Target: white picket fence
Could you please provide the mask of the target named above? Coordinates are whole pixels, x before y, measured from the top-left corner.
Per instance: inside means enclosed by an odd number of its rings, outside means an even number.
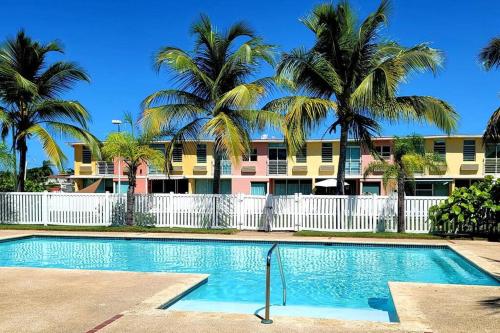
[[[135,212],[146,217],[159,227],[228,227],[243,230],[311,230],[334,231],[396,231],[397,209],[396,197],[363,195],[359,196],[321,196],[297,194],[290,196],[213,195],[178,194],[144,194],[136,195]],[[100,225],[105,226],[122,223],[125,215],[126,196],[117,194],[37,193],[16,193],[0,193],[0,223],[59,225]],[[429,232],[428,209],[447,197],[405,197],[406,217],[406,228],[408,232],[424,233]]]

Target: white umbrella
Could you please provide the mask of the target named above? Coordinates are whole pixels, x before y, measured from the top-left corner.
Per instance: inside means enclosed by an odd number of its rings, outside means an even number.
[[[315,187],[327,187],[325,188],[333,187],[337,187],[337,180],[335,179],[327,179],[320,181],[316,183],[315,182]],[[344,184],[348,186],[349,185],[346,181]]]

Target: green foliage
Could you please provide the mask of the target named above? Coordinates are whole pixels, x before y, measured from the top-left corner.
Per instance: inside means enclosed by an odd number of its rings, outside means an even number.
[[[154,227],[156,223],[156,218],[155,214],[136,212],[134,214],[134,221],[136,226],[143,227]]]
[[[106,159],[122,158],[128,166],[130,170],[135,170],[142,162],[153,165],[160,168],[164,167],[164,156],[162,152],[151,147],[150,146],[153,140],[143,136],[135,137],[130,133],[124,132],[116,132],[110,134],[106,139],[102,147],[102,154]]]
[[[167,151],[169,161],[175,144],[184,142],[189,139],[197,140],[212,136],[215,140],[215,157],[229,156],[235,164],[239,163],[240,157],[250,150],[250,131],[264,129],[266,125],[281,127],[281,116],[277,113],[255,109],[256,105],[274,82],[271,78],[258,79],[254,81],[250,80],[257,72],[262,61],[273,64],[273,45],[265,44],[246,23],[238,22],[225,31],[218,30],[211,22],[207,16],[202,16],[193,26],[191,30],[195,39],[193,51],[185,51],[175,47],[168,46],[161,49],[155,57],[155,64],[158,69],[163,68],[169,69],[177,80],[177,87],[156,92],[146,98],[143,102],[143,112],[142,123],[149,132],[156,133],[172,129],[171,142]],[[214,171],[214,189],[219,186],[220,168],[216,167]]]
[[[491,234],[499,232],[500,214],[500,181],[489,176],[482,181],[476,183],[467,188],[458,188],[453,191],[449,198],[441,203],[430,208],[429,213],[429,217],[436,231],[454,231]]]
[[[486,70],[490,70],[494,68],[498,68],[500,65],[500,37],[496,37],[491,40],[486,47],[482,49],[481,53],[479,54],[479,58],[483,65]],[[483,141],[493,143],[500,143],[500,108],[498,108],[492,115],[488,122],[486,129],[483,136]]]
[[[8,39],[0,49],[0,106],[1,134],[4,139],[11,134],[13,148],[19,152],[18,180],[19,190],[23,191],[24,165],[28,148],[27,143],[32,137],[39,140],[47,156],[56,167],[61,168],[66,157],[56,140],[56,136],[67,136],[84,141],[98,155],[98,140],[88,131],[87,124],[91,116],[79,102],[60,99],[62,93],[68,90],[76,83],[82,81],[89,81],[89,78],[83,69],[71,62],[58,61],[51,63],[47,62],[53,53],[63,53],[63,48],[56,42],[42,44],[33,40],[21,30],[14,39]]]
[[[393,163],[389,163],[382,159],[370,163],[364,171],[364,177],[377,172],[382,172],[383,176],[383,183],[386,188],[389,183],[397,181],[399,179],[405,182],[413,183],[415,173],[423,173],[426,169],[432,172],[438,172],[441,168],[446,166],[446,162],[436,155],[431,153],[426,153],[423,149],[424,141],[421,136],[414,135],[405,137],[394,137],[393,152],[394,159]]]
[[[381,120],[415,120],[434,124],[449,133],[455,129],[458,115],[446,102],[429,96],[398,96],[399,88],[412,74],[426,72],[437,73],[443,62],[443,56],[441,52],[424,44],[406,47],[381,36],[380,33],[388,21],[389,1],[382,0],[378,8],[363,20],[358,20],[351,5],[346,1],[319,4],[313,8],[312,13],[301,20],[314,35],[315,39],[313,46],[309,49],[301,47],[283,55],[277,66],[277,75],[297,89],[302,95],[282,98],[267,104],[264,108],[278,112],[286,111],[285,122],[285,138],[292,154],[299,150],[310,133],[319,126],[323,127],[328,119],[337,119],[332,123],[326,125],[330,133],[340,128],[340,161],[345,157],[346,152],[343,148],[347,143],[349,136],[371,148],[371,138],[379,132]],[[345,165],[340,165],[337,177],[339,194],[343,194]]]
[[[11,192],[15,190],[15,177],[13,173],[9,172],[2,171],[1,173],[0,171],[0,192]]]
[[[26,175],[25,191],[29,192],[42,192],[46,190],[46,185],[47,177],[53,174],[50,161],[43,161],[42,166],[28,169]],[[9,171],[0,171],[0,192],[11,192],[16,190],[15,181],[15,176],[13,172]]]

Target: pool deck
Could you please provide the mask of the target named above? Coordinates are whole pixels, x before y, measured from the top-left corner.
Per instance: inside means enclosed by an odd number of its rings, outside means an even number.
[[[220,313],[184,312],[158,310],[159,306],[204,280],[207,276],[200,274],[151,273],[117,272],[25,268],[0,268],[0,332],[20,331],[55,332],[81,331],[96,332],[312,332],[497,332],[500,325],[500,287],[425,284],[417,283],[389,283],[401,323],[384,323],[327,319],[275,317],[273,325],[261,325],[259,319],[252,315]],[[262,233],[258,232],[243,232],[233,235],[199,234],[62,232],[50,231],[0,230],[0,239],[40,234],[56,235],[114,237],[192,238],[205,239],[288,241],[315,242],[334,242],[400,244],[448,245],[486,271],[500,278],[500,243],[490,243],[485,241],[451,240],[341,238],[313,237],[297,237],[287,232]]]

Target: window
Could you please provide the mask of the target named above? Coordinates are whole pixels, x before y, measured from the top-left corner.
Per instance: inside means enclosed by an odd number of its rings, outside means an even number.
[[[415,192],[416,196],[432,196],[433,194],[433,184],[431,183],[417,183],[415,186]]]
[[[381,157],[386,160],[390,159],[391,153],[391,147],[389,146],[376,146],[375,149],[376,153]]]
[[[91,163],[92,159],[92,155],[90,149],[87,147],[83,147],[82,150],[82,163],[87,164]]]
[[[346,164],[345,169],[346,175],[360,175],[361,173],[361,151],[359,146],[355,145],[349,145],[347,146],[346,155]]]
[[[312,193],[312,180],[308,179],[301,179],[297,180],[275,180],[274,187],[274,195],[293,195],[296,193],[301,193],[305,195],[308,195]]]
[[[475,161],[476,159],[476,153],[475,140],[464,140],[463,149],[463,161]]]
[[[446,156],[446,145],[444,140],[435,140],[434,143],[434,153],[436,154],[444,160]]]
[[[243,161],[250,161],[252,162],[257,161],[257,149],[253,148],[255,149],[251,149],[249,154],[245,154],[243,157]]]
[[[213,180],[211,179],[196,179],[195,182],[195,194],[212,194],[213,192]],[[220,194],[231,194],[232,192],[231,179],[221,179],[220,182],[220,186],[219,188]]]
[[[296,162],[299,163],[307,163],[307,146],[305,143],[304,145],[296,154]]]
[[[332,162],[332,158],[333,152],[332,143],[322,143],[322,162]]]
[[[172,162],[182,162],[183,151],[183,147],[182,144],[175,144],[173,148],[172,155]]]
[[[251,182],[251,195],[266,195],[267,193],[267,183],[265,182]]]
[[[197,146],[196,153],[197,159],[197,163],[206,163],[207,161],[207,149],[206,144],[198,144]]]

